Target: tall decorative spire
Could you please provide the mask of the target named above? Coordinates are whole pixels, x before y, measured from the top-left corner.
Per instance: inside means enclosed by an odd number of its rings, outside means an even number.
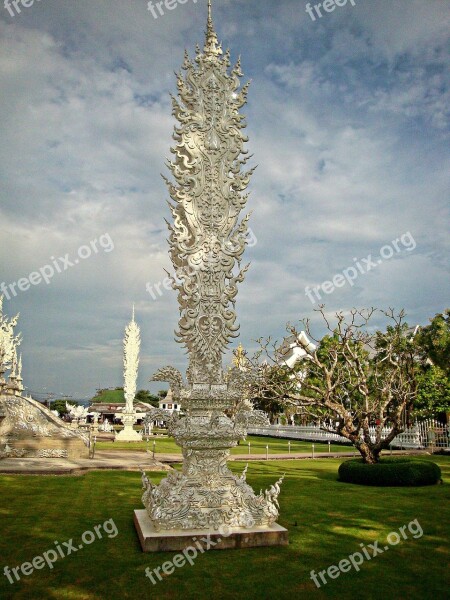
[[[126,403],[125,412],[133,412],[133,402],[136,392],[136,388],[139,362],[140,340],[140,331],[139,327],[135,321],[135,312],[133,305],[132,319],[125,329],[124,344],[124,392]]]
[[[246,436],[248,427],[268,424],[267,417],[243,402],[251,375],[250,370],[236,368],[223,373],[223,354],[230,340],[238,336],[235,308],[238,285],[243,281],[247,267],[242,267],[241,261],[246,245],[248,215],[240,217],[249,196],[245,192],[254,169],[244,169],[249,157],[245,145],[249,138],[244,134],[245,120],[239,109],[246,103],[248,84],[240,88],[240,61],[230,71],[229,51],[223,56],[213,24],[211,1],[209,0],[206,42],[203,54],[198,47],[195,65],[186,54],[182,69],[186,73],[178,75],[178,98],[172,98],[174,115],[178,122],[174,132],[173,160],[168,165],[175,181],[166,180],[171,198],[170,253],[176,276],[171,282],[177,291],[181,316],[177,338],[187,349],[189,357],[188,384],[184,383],[182,374],[172,366],[160,369],[151,380],[170,382],[174,401],[180,402],[184,414],[180,416],[155,409],[146,414],[146,423],[152,423],[155,419],[167,421],[169,432],[183,451],[183,472],[169,475],[157,488],[143,475],[144,492],[142,500],[147,509],[147,515],[136,518],[141,541],[145,538],[140,519],[146,519],[145,532],[151,527],[166,541],[159,549],[176,550],[164,533],[171,529],[217,531],[221,525],[240,528],[271,527],[278,514],[278,497],[281,479],[258,497],[245,482],[245,472],[238,478],[225,466],[230,449]],[[250,545],[266,545],[262,530],[258,529]],[[242,531],[234,534],[246,539],[247,533]],[[279,536],[271,529],[271,541]]]
[[[247,354],[242,345],[242,343],[240,343],[237,349],[233,354],[234,354],[232,362],[235,368],[239,369],[243,371],[247,370],[249,363],[248,359],[246,358],[246,354]]]
[[[11,369],[11,375],[14,379],[16,377],[17,355],[17,348],[20,344],[22,339],[21,334],[15,335],[15,328],[18,321],[19,315],[16,315],[14,318],[10,319],[3,315],[3,296],[0,295],[0,390],[1,392],[6,383],[2,375],[8,370]]]
[[[23,392],[24,388],[23,386],[22,369],[22,354],[19,355],[19,356],[17,368],[17,378],[16,378],[19,395]]]
[[[222,55],[222,50],[220,45],[218,39],[214,26],[212,16],[212,1],[208,0],[208,15],[206,37],[206,41],[204,49],[204,53],[205,57],[213,58]]]
[[[17,349],[15,346],[13,349],[11,361],[10,378],[10,379],[15,380],[17,376]]]
[[[140,433],[134,431],[133,426],[136,421],[136,412],[134,409],[133,402],[136,395],[136,389],[139,363],[140,341],[140,331],[139,327],[135,321],[135,307],[133,303],[132,315],[132,319],[126,327],[123,344],[124,384],[125,408],[122,413],[116,413],[115,417],[120,418],[124,426],[122,430],[116,434],[115,439],[126,441],[139,441],[143,438]]]
[[[21,381],[22,371],[22,354],[19,355],[17,374],[17,378],[18,380],[20,379]]]

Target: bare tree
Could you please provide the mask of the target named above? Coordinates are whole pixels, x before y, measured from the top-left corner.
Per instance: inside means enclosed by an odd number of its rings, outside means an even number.
[[[385,332],[374,331],[369,324],[377,309],[358,310],[353,308],[347,315],[341,312],[336,313],[332,324],[322,305],[317,311],[324,321],[328,333],[323,339],[316,339],[313,334],[310,321],[306,319],[301,322],[308,337],[318,344],[316,348],[306,344],[298,328],[288,325],[288,330],[305,352],[305,359],[292,368],[280,362],[277,344],[267,340],[258,340],[261,348],[252,361],[253,367],[259,371],[258,383],[253,391],[253,397],[276,397],[285,407],[295,407],[297,411],[321,422],[326,429],[347,438],[359,451],[365,463],[373,464],[378,462],[381,451],[387,448],[397,435],[405,430],[405,416],[409,414],[416,395],[416,381],[415,372],[418,356],[417,347],[408,334],[408,327],[404,320],[404,311],[396,314],[393,309],[380,312],[386,317],[388,324]],[[375,435],[371,434],[370,427],[375,427]]]

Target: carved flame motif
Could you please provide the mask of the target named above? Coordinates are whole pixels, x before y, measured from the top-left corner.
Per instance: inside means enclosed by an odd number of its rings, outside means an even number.
[[[247,140],[243,132],[245,126],[244,117],[238,111],[246,102],[248,83],[239,92],[241,73],[240,60],[229,73],[229,51],[223,57],[213,26],[210,11],[208,20],[206,44],[202,53],[198,47],[194,65],[186,54],[183,68],[185,75],[178,75],[179,100],[172,98],[174,115],[179,123],[174,132],[175,145],[171,150],[175,159],[168,165],[177,184],[166,181],[174,205],[170,204],[173,220],[170,230],[170,252],[177,279],[173,281],[173,288],[178,290],[181,318],[179,323],[178,340],[187,347],[190,357],[189,375],[192,383],[220,383],[222,379],[222,354],[230,339],[237,336],[238,328],[234,306],[238,283],[242,282],[247,268],[240,269],[240,261],[245,248],[248,215],[239,223],[239,214],[246,205],[247,195],[242,194],[249,182],[253,169],[246,171],[242,170],[248,159],[244,144]]]

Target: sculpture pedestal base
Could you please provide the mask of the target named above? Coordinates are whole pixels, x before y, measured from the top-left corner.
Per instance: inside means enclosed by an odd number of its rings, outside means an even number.
[[[124,429],[119,432],[115,435],[115,441],[127,441],[131,442],[142,441],[142,434],[139,433],[132,428],[129,428],[125,427]]]
[[[128,412],[121,414],[116,414],[115,417],[119,417],[122,421],[124,428],[115,435],[115,441],[125,441],[129,442],[138,441],[142,441],[142,434],[134,430],[133,427],[136,421],[136,417],[134,412]]]
[[[211,530],[166,530],[156,531],[148,515],[146,510],[134,510],[134,521],[143,552],[174,551],[182,551],[191,546],[200,553],[199,545],[203,546],[204,550],[213,549],[218,550],[267,546],[288,545],[288,530],[275,523],[270,526],[260,526],[249,528],[234,527],[229,529],[226,536],[217,531]]]

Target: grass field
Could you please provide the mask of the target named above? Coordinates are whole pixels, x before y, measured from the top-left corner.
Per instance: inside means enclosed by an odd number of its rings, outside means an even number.
[[[380,600],[418,600],[448,597],[450,461],[447,457],[436,457],[443,471],[444,485],[422,488],[370,488],[339,483],[335,476],[341,460],[254,462],[249,465],[248,480],[257,491],[273,482],[282,471],[286,473],[280,498],[281,510],[279,522],[289,529],[290,546],[216,552],[210,551],[198,556],[193,566],[183,566],[154,586],[144,575],[145,568],[155,569],[174,555],[166,553],[145,554],[141,552],[132,519],[133,509],[142,507],[140,474],[131,472],[92,472],[78,477],[0,476],[0,509],[2,534],[0,538],[0,570],[27,562],[71,538],[76,549],[84,532],[112,518],[118,532],[115,537],[99,539],[55,563],[52,571],[46,565],[11,585],[2,573],[0,580],[0,599],[46,599],[88,600],[143,599],[227,599],[270,600],[299,598],[316,599],[322,598]],[[360,543],[367,545],[378,540],[383,549],[388,535],[416,519],[424,533],[416,540],[407,529],[407,539],[361,565],[359,573],[352,569],[318,589],[310,578],[310,572],[326,569],[360,550]],[[230,463],[235,472],[243,471],[244,463]],[[152,480],[157,482],[163,475],[151,473]]]
[[[125,403],[124,390],[113,390],[104,390],[100,395],[96,396],[92,399],[92,402],[99,403]]]
[[[148,446],[146,441],[129,443],[125,442],[110,442],[98,441],[96,445],[97,450],[137,450],[146,451],[146,448],[153,449],[153,441],[155,441],[155,454],[181,454],[181,449],[176,444],[172,438],[151,437]],[[252,454],[266,454],[266,445],[269,445],[269,454],[288,453],[289,448],[288,441],[289,440],[255,436],[248,436],[247,440],[235,448],[231,450],[231,454],[244,454],[248,453],[248,444],[250,441],[250,449]],[[290,444],[292,453],[312,453],[312,443],[292,440]],[[334,444],[330,444],[331,452],[350,451],[354,450],[352,446]],[[328,444],[314,442],[315,452],[328,452]]]

